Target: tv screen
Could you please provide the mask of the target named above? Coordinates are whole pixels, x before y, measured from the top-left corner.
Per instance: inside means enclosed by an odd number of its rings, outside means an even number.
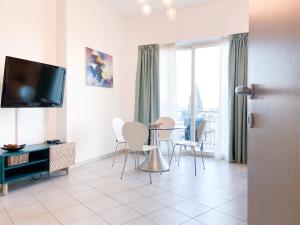
[[[1,107],[7,108],[30,107],[62,107],[63,104],[64,88],[66,69],[61,67],[45,64],[6,56],[3,83],[1,105]]]

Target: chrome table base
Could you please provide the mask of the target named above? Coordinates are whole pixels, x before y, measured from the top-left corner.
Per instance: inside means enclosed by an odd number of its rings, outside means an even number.
[[[153,130],[153,135],[151,138],[151,144],[158,147],[158,148],[151,152],[149,166],[148,168],[148,163],[146,160],[140,165],[139,169],[143,170],[144,171],[148,171],[149,173],[149,167],[151,172],[164,172],[169,171],[169,165],[164,158],[161,153],[159,145],[159,139],[158,130]]]
[[[150,158],[150,165],[149,165],[151,173],[152,172],[164,172],[169,171],[169,165],[165,160],[160,151],[158,147],[156,150],[152,151]],[[140,169],[144,171],[149,171],[148,167],[148,163],[149,162],[145,161],[140,165]]]

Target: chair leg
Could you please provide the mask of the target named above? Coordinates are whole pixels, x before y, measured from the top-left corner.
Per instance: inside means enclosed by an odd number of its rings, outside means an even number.
[[[180,145],[180,148],[178,161],[178,165],[179,167],[181,157],[182,145]]]
[[[203,154],[203,149],[204,148],[200,149],[200,151],[202,159],[203,168],[205,171],[205,166]]]
[[[169,149],[170,151],[169,147],[170,147],[169,143],[169,139],[167,142],[168,158],[169,162],[170,160],[170,154]]]
[[[113,168],[114,166],[114,165],[116,154],[118,149],[118,145],[121,143],[117,142],[114,155],[112,165]]]
[[[169,167],[170,167],[172,162],[173,156],[174,155],[175,156],[176,155],[175,152],[175,147],[177,146],[176,143],[173,147],[172,154],[171,152],[171,157],[169,163]]]
[[[122,172],[121,177],[121,181],[123,179],[123,175],[124,173],[127,160],[128,156],[128,152],[126,149],[125,152],[126,150],[125,154],[125,158]]]
[[[197,171],[196,160],[196,151],[194,147],[192,149],[194,152],[194,163],[195,173],[195,177],[197,175]]]
[[[135,164],[135,170],[137,170],[137,165],[136,156],[135,152],[133,152],[133,156]]]
[[[172,150],[174,147],[174,143],[171,139],[170,142],[171,140]],[[175,161],[177,161],[176,154],[175,152],[174,157]]]
[[[148,166],[149,176],[150,184],[152,184],[152,179],[150,165],[150,152],[147,152],[147,158]]]

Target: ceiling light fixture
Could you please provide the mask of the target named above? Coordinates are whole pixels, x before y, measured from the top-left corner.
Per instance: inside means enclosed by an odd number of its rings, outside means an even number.
[[[152,9],[150,5],[146,4],[145,3],[142,7],[142,13],[146,16],[150,16],[152,12]]]
[[[167,7],[171,7],[172,5],[172,0],[162,0],[162,3]]]
[[[175,8],[168,8],[166,12],[167,18],[171,20],[175,20],[176,18],[177,13]]]
[[[146,0],[138,0],[139,4],[143,4],[146,3]]]

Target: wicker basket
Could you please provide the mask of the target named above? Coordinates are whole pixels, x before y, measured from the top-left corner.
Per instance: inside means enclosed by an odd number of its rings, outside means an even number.
[[[29,153],[24,153],[26,154],[23,154],[12,156],[7,157],[7,166],[9,167],[18,165],[25,164],[29,162]]]

